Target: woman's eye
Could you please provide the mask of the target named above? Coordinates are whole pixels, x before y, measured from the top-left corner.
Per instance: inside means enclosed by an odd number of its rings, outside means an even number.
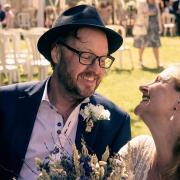
[[[162,80],[162,78],[161,77],[157,77],[155,81],[156,82],[161,82]]]

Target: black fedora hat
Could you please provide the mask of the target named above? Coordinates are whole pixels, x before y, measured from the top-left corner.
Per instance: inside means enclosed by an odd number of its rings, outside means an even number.
[[[92,27],[97,28],[103,31],[106,35],[108,40],[108,44],[109,54],[111,54],[114,52],[122,45],[123,41],[122,37],[119,34],[112,30],[108,28],[103,24],[102,20],[97,12],[96,8],[92,6],[86,5],[80,5],[71,8],[63,12],[55,21],[51,29],[46,32],[40,37],[37,45],[39,51],[47,60],[51,61],[51,46],[62,34],[62,33],[66,32],[75,28],[84,27]]]

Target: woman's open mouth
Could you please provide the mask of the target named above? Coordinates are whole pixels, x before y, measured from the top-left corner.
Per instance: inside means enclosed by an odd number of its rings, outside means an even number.
[[[148,101],[149,103],[150,99],[150,96],[148,95],[143,95],[142,97],[142,101]]]

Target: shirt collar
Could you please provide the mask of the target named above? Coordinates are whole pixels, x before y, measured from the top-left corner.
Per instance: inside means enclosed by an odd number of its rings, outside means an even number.
[[[47,89],[50,78],[48,78],[46,82],[45,87],[41,101],[41,102],[44,101],[50,102],[48,96]]]

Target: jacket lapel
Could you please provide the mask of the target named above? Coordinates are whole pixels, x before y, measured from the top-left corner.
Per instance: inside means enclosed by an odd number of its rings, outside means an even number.
[[[17,120],[14,128],[14,132],[12,144],[12,151],[11,153],[12,157],[13,169],[16,169],[18,173],[20,172],[27,149],[31,135],[36,117],[38,110],[42,97],[45,85],[45,82],[42,82],[30,87],[27,89],[22,93],[20,95],[17,100],[17,114],[16,118]],[[16,153],[16,156],[12,155]]]
[[[84,136],[85,122],[84,124],[83,118],[79,113],[78,122],[78,123],[76,135],[75,143],[78,150],[81,150],[81,139],[85,137],[82,136]],[[82,108],[81,106],[80,110]]]
[[[98,121],[97,121],[92,129],[92,131],[88,133],[89,132],[85,132],[86,124],[86,123],[81,115],[79,113],[79,118],[77,130],[76,137],[76,141],[75,141],[77,149],[80,150],[81,150],[81,140],[83,137],[84,141],[85,139],[86,145],[90,153],[95,153],[93,149],[94,149],[93,147],[95,143],[96,138],[100,124]],[[94,96],[91,96],[90,98],[90,102],[88,103],[91,103],[95,105],[97,104],[96,100]],[[80,109],[84,109],[84,107],[88,104],[86,103],[81,105]]]

